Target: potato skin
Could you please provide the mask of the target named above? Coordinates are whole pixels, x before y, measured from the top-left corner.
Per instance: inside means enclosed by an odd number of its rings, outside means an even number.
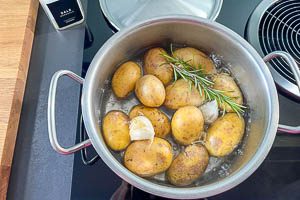
[[[135,117],[142,115],[148,118],[151,122],[154,128],[156,138],[157,137],[163,138],[165,137],[170,133],[171,127],[170,122],[168,118],[163,112],[156,108],[144,107],[146,106],[140,105],[135,105],[131,110],[129,114],[130,119],[132,119]]]
[[[173,69],[171,65],[166,63],[168,62],[166,60],[162,55],[161,57],[161,53],[166,53],[166,51],[162,48],[153,48],[149,50],[148,50],[144,58],[144,70],[145,74],[150,74],[155,76],[162,81],[163,84],[166,85],[173,79]]]
[[[201,137],[203,129],[204,129],[204,120],[201,110],[194,106],[187,106],[178,109],[173,116],[171,123],[172,133],[173,136],[176,141],[180,144],[184,145],[188,145],[197,140]]]
[[[186,48],[181,48],[174,51],[174,56],[188,62],[191,66],[192,65],[194,68],[199,69],[201,65],[201,69],[202,68],[204,73],[207,74],[211,74],[216,73],[216,69],[214,64],[210,58],[204,53],[197,49],[190,47],[184,47]]]
[[[188,106],[190,105],[195,106],[199,106],[205,101],[205,97],[203,93],[201,96],[199,92],[192,83],[192,89],[190,89],[189,83],[183,79],[179,79],[172,84],[166,87],[166,98],[164,104],[167,108],[172,109],[177,109],[184,106]]]
[[[146,106],[151,107],[158,107],[162,105],[165,99],[165,90],[164,86],[160,80],[156,77],[152,75],[146,75],[142,77],[136,82],[135,93],[137,97],[141,102],[143,104]]]
[[[194,144],[186,147],[184,151],[179,154],[174,160],[171,165],[166,174],[168,179],[171,184],[178,186],[185,186],[189,185],[195,181],[197,179],[204,173],[209,161],[209,156],[207,151],[205,147],[199,144]]]
[[[172,162],[173,156],[172,152],[172,148],[169,142],[161,138],[155,137],[152,144],[150,140],[142,140],[136,141],[130,144],[126,150],[124,156],[124,163],[125,167],[134,173],[142,177],[150,177],[165,171],[168,169]]]
[[[137,80],[142,76],[141,69],[137,63],[130,61],[123,63],[116,71],[113,76],[112,81],[112,88],[116,96],[120,98],[123,98],[127,96],[134,90],[135,86]]]
[[[129,117],[124,113],[120,111],[110,111],[104,117],[102,125],[103,135],[107,145],[113,150],[118,151],[125,149],[128,146],[130,142],[129,125]]]
[[[226,96],[232,97],[232,100],[236,103],[240,104],[241,106],[243,103],[243,97],[241,92],[239,88],[232,77],[229,75],[225,73],[221,73],[214,76],[213,79],[214,84],[213,88],[218,90],[222,90]],[[221,104],[223,105],[219,105],[219,108],[223,110],[225,105],[225,110],[228,112],[234,112],[232,108],[227,104]]]
[[[208,129],[206,138],[205,145],[208,151],[211,156],[220,157],[228,155],[235,149],[240,142],[243,136],[245,129],[245,122],[243,118],[238,116],[236,113],[228,113],[223,116],[224,117],[219,117]]]

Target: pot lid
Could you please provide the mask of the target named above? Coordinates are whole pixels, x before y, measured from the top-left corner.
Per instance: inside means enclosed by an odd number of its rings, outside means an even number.
[[[220,12],[223,0],[204,0],[206,1],[198,0],[138,0],[99,0],[102,11],[105,16],[109,22],[115,29],[119,30],[132,24],[138,22],[152,18],[167,15],[188,15],[210,19],[215,20]]]

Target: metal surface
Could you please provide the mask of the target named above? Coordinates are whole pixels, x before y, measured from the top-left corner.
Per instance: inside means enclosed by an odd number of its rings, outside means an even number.
[[[112,26],[117,30],[127,27],[135,23],[149,19],[162,16],[171,15],[188,15],[205,18],[212,20],[216,19],[220,11],[222,6],[223,0],[207,0],[203,1],[195,0],[174,0],[170,1],[166,0],[99,0],[102,11],[105,16]]]
[[[272,59],[280,57],[284,59],[288,64],[295,78],[299,90],[300,92],[300,71],[296,62],[293,57],[289,54],[285,52],[281,51],[277,51],[270,53],[264,57],[264,60],[266,63],[271,61]],[[279,124],[278,131],[284,133],[296,134],[300,134],[300,126],[293,126],[283,125]]]
[[[58,141],[57,138],[56,128],[55,117],[55,109],[56,95],[57,85],[59,78],[63,76],[67,76],[81,84],[83,84],[84,80],[84,79],[72,72],[67,70],[60,70],[55,73],[52,78],[50,84],[48,100],[48,129],[49,139],[52,146],[54,150],[61,154],[65,154],[66,155],[71,154],[78,151],[83,148],[87,147],[91,145],[91,143],[90,139],[88,139],[84,141],[67,148],[61,146]]]
[[[300,126],[291,126],[279,124],[278,128],[278,132],[284,133],[295,134],[300,134]]]
[[[251,46],[238,35],[222,25],[203,19],[187,16],[172,16],[168,17],[153,19],[122,30],[110,38],[98,52],[94,58],[89,68],[83,85],[82,106],[83,117],[88,134],[95,149],[105,163],[117,174],[122,178],[134,186],[153,194],[166,197],[175,198],[196,198],[205,197],[217,194],[227,190],[235,186],[250,176],[263,161],[270,149],[275,138],[279,116],[277,92],[271,75],[262,59]],[[236,162],[232,164],[230,174],[226,177],[221,177],[216,175],[199,186],[184,188],[175,187],[171,185],[154,182],[139,177],[127,170],[119,160],[119,158],[108,149],[102,137],[99,123],[99,119],[102,114],[101,107],[106,105],[101,105],[102,92],[105,85],[105,80],[111,76],[117,65],[125,59],[134,55],[139,51],[154,44],[160,44],[166,41],[194,46],[208,52],[213,52],[224,57],[225,61],[231,63],[231,70],[234,76],[239,82],[251,109],[250,115],[251,121],[249,125],[249,132],[245,142],[244,155],[237,158]],[[257,95],[257,88],[260,88],[260,93]]]
[[[286,51],[293,56],[299,66],[300,60],[300,45],[299,41],[300,27],[300,2],[297,0],[287,0],[283,1],[273,0],[263,0],[257,7],[252,14],[249,20],[246,32],[247,38],[248,40],[261,55],[264,56],[271,52],[278,50]],[[270,70],[277,85],[286,93],[300,100],[300,93],[297,87],[295,79],[291,70],[288,66],[287,62],[280,58],[271,61],[269,66],[271,66]]]
[[[266,62],[270,62],[272,59],[279,58],[279,57],[283,59],[289,66],[295,79],[297,86],[300,93],[300,71],[298,65],[293,57],[289,54],[283,51],[275,51],[271,53],[270,53],[264,57],[264,61]]]
[[[80,152],[81,154],[81,158],[84,165],[92,165],[97,162],[100,158],[100,156],[98,154],[90,158],[88,158],[88,155],[87,148],[82,148]],[[80,121],[79,130],[80,138],[80,142],[81,142],[85,141],[87,136],[85,128],[82,117],[82,115],[81,114]]]

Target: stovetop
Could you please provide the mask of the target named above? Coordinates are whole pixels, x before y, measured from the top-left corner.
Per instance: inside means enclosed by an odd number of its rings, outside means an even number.
[[[227,199],[300,199],[300,136],[290,135],[278,134],[274,144],[267,158],[254,174],[238,186],[226,192],[213,197],[207,198],[212,200]],[[100,158],[92,165],[83,165],[81,153],[77,153],[74,158],[74,165],[72,185],[71,199],[110,199],[122,183],[122,180],[109,169]],[[87,20],[82,75],[84,76],[87,69],[91,61],[98,50],[108,38],[112,36],[114,33],[101,12],[98,1],[88,1]],[[253,10],[261,0],[242,1],[238,0],[225,0],[220,14],[216,21],[230,28],[239,34],[244,37],[244,33],[247,21]],[[280,108],[280,122],[292,125],[300,124],[300,108],[299,103],[279,94]],[[144,192],[123,182],[122,189],[127,189],[127,195],[123,199],[163,199]],[[96,155],[95,151],[90,146],[87,152],[87,156],[91,158]],[[77,140],[80,140],[79,132],[80,128],[78,128],[78,133]]]

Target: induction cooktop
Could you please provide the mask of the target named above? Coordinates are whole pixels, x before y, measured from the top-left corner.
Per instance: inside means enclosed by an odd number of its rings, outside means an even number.
[[[296,135],[278,134],[272,149],[263,163],[254,174],[245,181],[236,187],[228,191],[213,197],[205,198],[210,200],[239,199],[247,200],[258,199],[300,199],[300,135]],[[74,166],[72,184],[71,200],[84,199],[160,199],[165,199],[144,192],[128,184],[111,171],[97,155],[93,148],[89,147],[88,149],[76,154],[74,158]],[[82,76],[84,76],[93,57],[106,40],[113,35],[115,31],[109,22],[102,13],[98,1],[88,1],[84,54],[82,69]],[[252,13],[261,1],[259,0],[244,1],[236,0],[225,0],[220,13],[216,21],[230,28],[239,34],[244,37],[247,22]],[[291,125],[300,125],[300,109],[299,102],[280,94],[279,96],[280,106],[280,122]],[[78,131],[77,140],[79,141],[86,136],[84,131],[84,127],[78,124]]]

